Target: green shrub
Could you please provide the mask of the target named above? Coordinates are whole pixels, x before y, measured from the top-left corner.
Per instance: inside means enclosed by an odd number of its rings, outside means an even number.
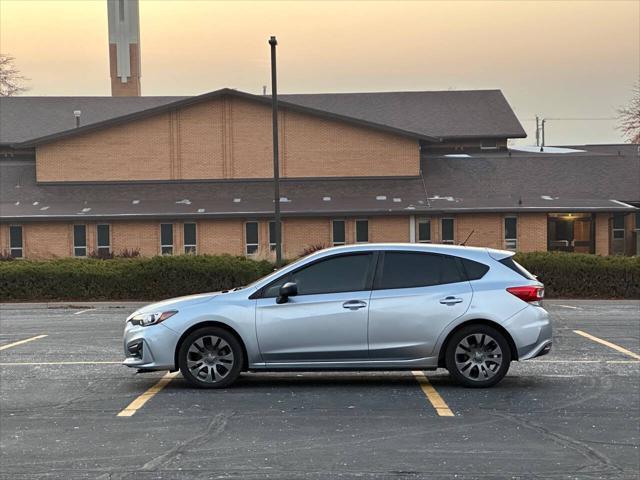
[[[535,253],[518,253],[514,258],[544,283],[545,287],[545,295],[550,298],[617,298],[640,299],[640,257],[611,256],[605,257],[595,255],[557,252],[537,252]]]
[[[94,259],[65,259],[45,261],[24,260],[9,262],[0,262],[0,301],[81,300],[152,300],[203,292],[222,290],[247,284],[271,272],[274,265],[265,261],[257,262],[246,258],[227,255],[214,256],[204,255],[186,255],[173,257]]]

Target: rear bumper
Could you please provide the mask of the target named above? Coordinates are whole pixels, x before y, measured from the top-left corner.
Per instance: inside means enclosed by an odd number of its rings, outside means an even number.
[[[550,317],[547,311],[541,307],[533,305],[529,305],[511,318],[504,325],[512,336],[518,353],[518,360],[526,360],[549,353],[552,343],[552,326]]]

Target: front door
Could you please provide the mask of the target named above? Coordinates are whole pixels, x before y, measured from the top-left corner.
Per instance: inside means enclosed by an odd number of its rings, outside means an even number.
[[[370,301],[369,328],[370,356],[372,360],[409,360],[429,357],[435,355],[434,348],[438,338],[447,325],[466,312],[471,302],[472,292],[470,284],[464,277],[455,258],[443,255],[415,252],[387,251],[380,260]]]
[[[361,252],[326,257],[287,274],[267,286],[262,297],[257,300],[256,325],[259,346],[264,362],[273,365],[280,364],[358,360],[366,360],[368,351],[367,338],[367,321],[374,253]],[[276,299],[280,286],[287,282],[296,282],[299,294],[289,298],[286,303],[277,304]]]

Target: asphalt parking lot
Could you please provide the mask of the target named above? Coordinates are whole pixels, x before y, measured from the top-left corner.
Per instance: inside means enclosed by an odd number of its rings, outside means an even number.
[[[123,320],[135,305],[95,304],[48,308],[42,305],[1,305],[0,310],[0,478],[97,478],[101,479],[238,478],[484,478],[638,478],[640,470],[640,301],[580,301],[546,301],[554,320],[554,347],[551,354],[534,361],[514,363],[505,381],[490,390],[473,390],[457,387],[444,371],[375,373],[271,374],[245,374],[234,387],[216,392],[190,389],[180,376],[162,378],[164,373],[138,374],[120,365]]]

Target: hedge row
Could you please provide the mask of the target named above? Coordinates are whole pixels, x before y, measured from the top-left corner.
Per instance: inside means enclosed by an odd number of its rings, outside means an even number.
[[[605,257],[593,255],[555,252],[538,252],[534,253],[518,253],[514,258],[532,273],[545,285],[545,295],[549,298],[617,298],[640,299],[640,257],[611,256]]]
[[[212,256],[204,255],[198,256],[186,255],[171,257],[135,258],[122,258],[106,260],[92,259],[65,259],[45,261],[20,260],[0,262],[0,301],[81,300],[154,300],[189,294],[227,289],[247,284],[273,271],[273,265],[266,261],[257,261],[228,255]]]
[[[266,261],[257,261],[228,255],[212,256],[189,256],[171,257],[100,259],[65,259],[46,261],[21,260],[0,262],[0,301],[85,300],[154,300],[195,293],[221,290],[246,284],[272,271],[274,266]],[[515,258],[545,284],[547,298],[640,298],[640,257],[601,257],[592,255],[560,253],[519,253]]]

